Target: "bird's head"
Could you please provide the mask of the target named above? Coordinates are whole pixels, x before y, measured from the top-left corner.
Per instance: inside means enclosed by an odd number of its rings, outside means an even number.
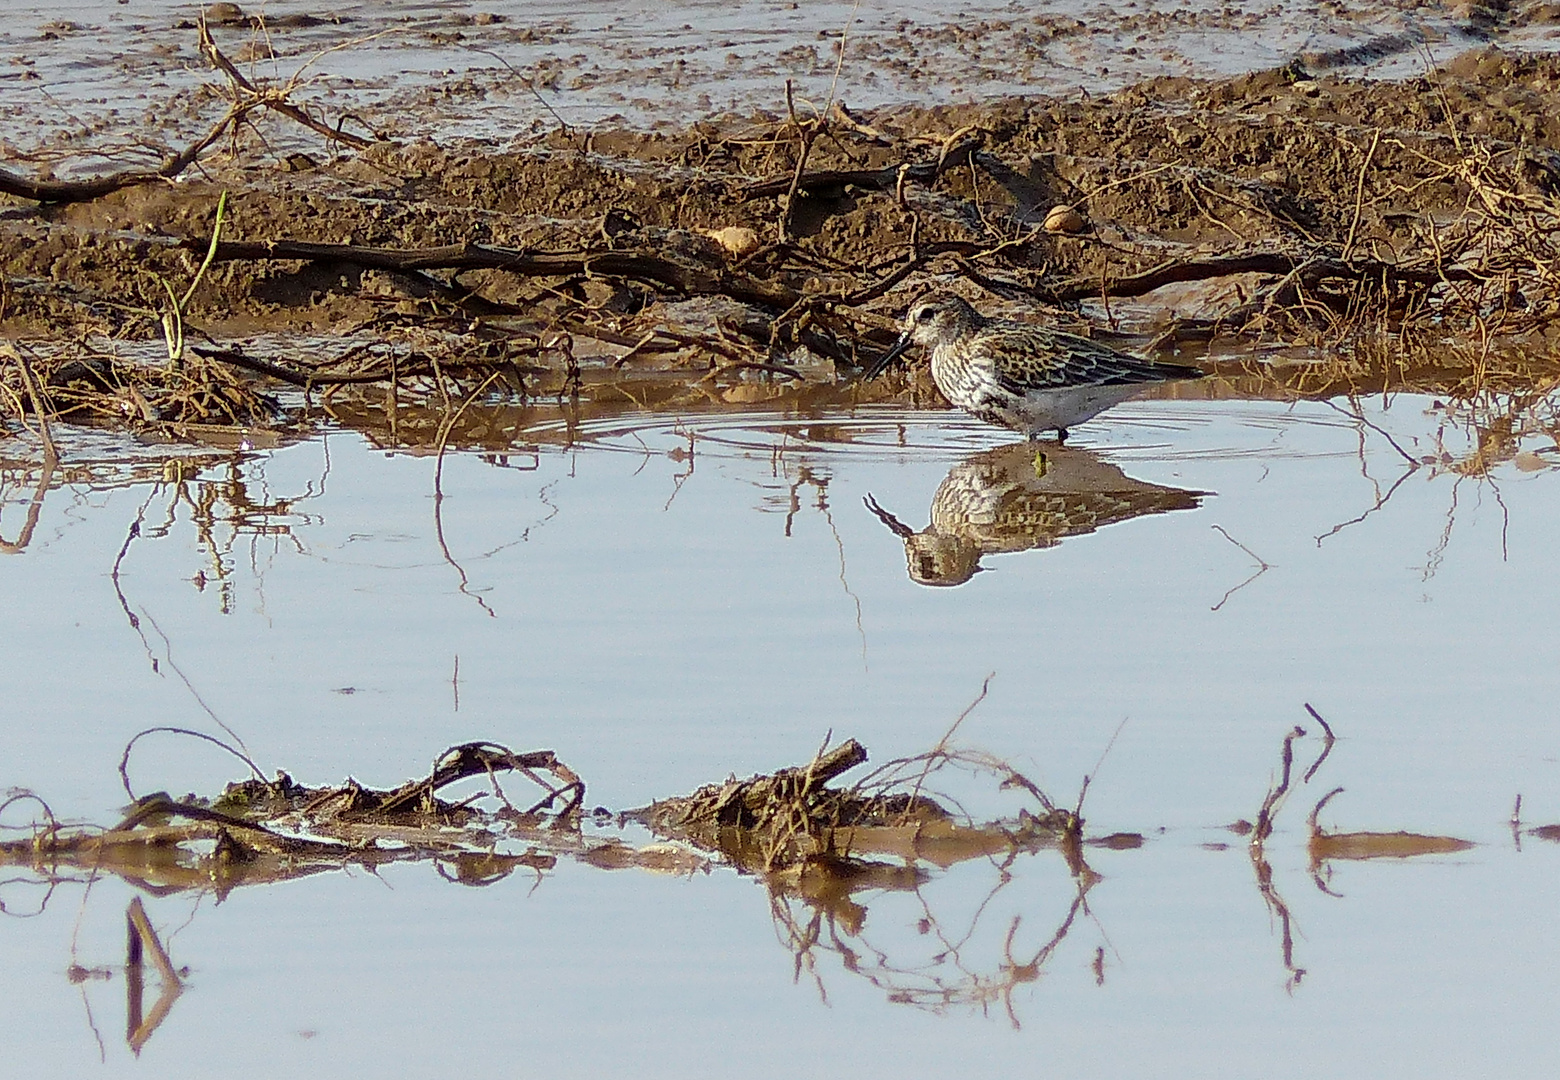
[[[911,305],[905,317],[904,328],[899,340],[868,369],[864,377],[869,379],[874,377],[901,355],[913,344],[933,348],[940,342],[952,341],[980,327],[981,318],[968,303],[956,295],[946,294],[927,297]]]
[[[940,295],[924,299],[911,306],[905,318],[904,334],[915,344],[930,348],[940,342],[953,340],[976,329],[981,319],[966,301],[956,295]]]

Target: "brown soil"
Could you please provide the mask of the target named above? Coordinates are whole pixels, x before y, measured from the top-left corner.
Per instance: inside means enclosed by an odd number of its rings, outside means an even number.
[[[1560,57],[1511,55],[1492,49],[1466,54],[1432,76],[1398,84],[1311,76],[1297,65],[1220,82],[1160,78],[1096,100],[1017,99],[876,114],[713,119],[676,133],[553,131],[517,154],[422,141],[274,162],[243,143],[171,181],[144,182],[86,201],[47,204],[6,196],[0,204],[0,335],[29,344],[55,413],[94,391],[122,392],[127,370],[163,372],[161,318],[201,265],[222,190],[230,192],[221,248],[183,314],[190,344],[218,343],[229,366],[256,357],[316,385],[419,379],[411,399],[504,387],[523,396],[618,383],[631,372],[737,403],[836,389],[888,343],[910,297],[934,285],[962,290],[984,308],[1104,332],[1162,330],[1156,349],[1239,338],[1335,350],[1321,367],[1287,368],[1279,381],[1317,393],[1392,379],[1451,389],[1508,344],[1530,369],[1560,358],[1560,295],[1554,268],[1560,195]],[[254,365],[190,406],[191,391],[142,386],[119,413],[133,424],[274,422],[287,410],[250,400]],[[1249,361],[1221,365],[1249,392],[1273,373]],[[1056,205],[1077,210],[1081,231],[1052,233],[1041,224]],[[8,414],[23,409],[27,388],[7,363]],[[277,241],[341,246],[280,254],[255,246]],[[405,262],[403,252],[454,246],[440,258]],[[361,249],[395,249],[389,263]],[[1430,335],[1453,346],[1426,351]]]

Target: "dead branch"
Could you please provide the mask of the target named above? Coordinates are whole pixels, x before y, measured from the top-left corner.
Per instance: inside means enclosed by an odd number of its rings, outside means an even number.
[[[403,377],[414,377],[428,372],[415,368],[355,374],[306,373],[260,358],[250,356],[240,350],[193,346],[190,350],[200,356],[273,378],[297,387],[304,388],[375,383]]]
[[[1247,273],[1295,275],[1298,283],[1311,284],[1330,278],[1428,286],[1443,281],[1443,273],[1433,266],[1420,264],[1386,264],[1374,259],[1345,260],[1315,253],[1293,253],[1277,251],[1254,251],[1200,259],[1176,259],[1140,273],[1105,279],[1075,280],[1042,289],[1045,299],[1056,304],[1093,298],[1104,294],[1114,298],[1140,297],[1169,284],[1211,280]],[[1473,271],[1449,266],[1444,272],[1446,280],[1478,280]],[[1225,316],[1226,323],[1238,324],[1236,315]]]
[[[549,795],[530,812],[536,812],[564,794],[569,794],[569,803],[559,815],[565,817],[578,809],[584,800],[585,785],[581,778],[558,760],[552,751],[536,751],[518,754],[496,743],[473,742],[450,748],[436,762],[433,771],[427,778],[410,782],[363,807],[363,811],[387,814],[427,805],[437,791],[448,785],[473,776],[490,776],[496,770],[513,770],[521,772],[549,791]],[[535,776],[534,769],[550,772],[565,783],[555,790]]]
[[[287,98],[291,87],[259,88],[249,81],[214,43],[203,15],[198,22],[200,50],[214,68],[224,73],[232,88],[229,109],[201,138],[167,157],[156,169],[126,170],[85,180],[34,179],[0,167],[0,192],[50,205],[90,201],[129,187],[171,180],[182,173],[227,132],[237,130],[239,124],[255,109],[266,109],[281,114],[328,139],[360,150],[372,146],[374,141],[333,128],[317,120]]]
[[[87,180],[35,180],[0,167],[0,192],[46,204],[60,204],[90,201],[125,188],[171,180],[194,163],[202,152],[214,143],[253,108],[256,104],[235,104],[202,138],[168,157],[154,170],[126,170]]]
[[[587,274],[598,277],[615,277],[652,282],[689,296],[719,295],[769,308],[790,308],[803,298],[803,293],[784,285],[721,269],[700,266],[649,251],[615,250],[595,252],[538,252],[468,243],[421,249],[401,249],[279,240],[271,241],[221,241],[214,257],[219,261],[299,260],[343,263],[396,272],[416,270],[498,270],[525,276],[562,277]],[[209,238],[185,241],[181,246],[205,252],[211,242]]]
[[[1319,755],[1303,776],[1302,783],[1308,783],[1316,773],[1332,751],[1336,738],[1329,724],[1309,703],[1305,703],[1304,707],[1308,714],[1322,727],[1324,734],[1324,742],[1323,747]]]
[[[1279,805],[1289,790],[1293,760],[1293,742],[1306,734],[1304,729],[1296,726],[1284,738],[1281,754],[1281,776],[1277,785],[1270,788],[1260,809],[1250,843],[1253,848],[1259,848],[1272,833],[1274,816]]]
[[[119,772],[124,789],[131,800],[138,800],[131,785],[128,773],[129,762],[135,745],[144,737],[151,734],[164,733],[183,735],[208,742],[238,758],[248,766],[256,779],[264,782],[263,774],[259,767],[248,754],[211,735],[189,729],[172,726],[157,726],[144,729],[131,738],[123,751],[119,767]]]
[[[127,1041],[132,1051],[137,1055],[165,1019],[183,989],[183,983],[147,915],[140,897],[134,897],[127,910],[126,980],[127,984]],[[143,1016],[144,996],[143,954],[150,951],[162,981],[162,989],[150,1013]]]
[[[211,36],[203,14],[198,21],[200,51],[216,69],[220,70],[240,93],[234,92],[234,107],[250,109],[261,107],[280,113],[328,139],[358,149],[364,149],[373,145],[374,141],[333,128],[313,118],[287,98],[289,87],[261,89],[252,84],[220,50]]]

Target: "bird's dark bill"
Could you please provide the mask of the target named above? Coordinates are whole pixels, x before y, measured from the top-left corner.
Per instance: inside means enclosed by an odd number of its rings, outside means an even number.
[[[906,331],[890,349],[883,354],[864,371],[863,378],[869,380],[875,378],[885,370],[887,366],[902,355],[911,343],[911,334]]]

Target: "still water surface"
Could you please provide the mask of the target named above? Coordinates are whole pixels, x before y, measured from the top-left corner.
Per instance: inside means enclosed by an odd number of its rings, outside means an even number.
[[[724,778],[806,761],[827,732],[861,739],[877,761],[929,748],[996,673],[957,738],[1005,756],[1067,805],[1088,773],[1088,833],[1142,832],[1142,848],[1088,851],[1099,880],[1085,899],[1055,852],[1020,857],[1007,882],[984,860],[936,875],[917,893],[857,894],[861,919],[837,921],[798,962],[785,929],[814,915],[721,867],[688,878],[575,864],[467,889],[418,864],[236,890],[220,904],[187,893],[144,898],[190,985],[137,1059],[124,1041],[124,883],[46,885],[20,868],[3,873],[6,1057],[28,1076],[209,1075],[212,1062],[418,1076],[493,1069],[502,1074],[720,1076],[841,1068],[854,1075],[1319,1076],[1547,1075],[1554,1054],[1542,1020],[1560,987],[1553,913],[1560,848],[1506,824],[1519,791],[1529,825],[1560,821],[1560,737],[1552,628],[1560,499],[1547,435],[1519,440],[1485,475],[1463,464],[1472,444],[1427,397],[1364,401],[1358,420],[1328,403],[1142,402],[1111,412],[1042,464],[995,429],[945,413],[635,415],[589,422],[562,448],[559,422],[538,425],[533,453],[446,456],[436,523],[433,458],[383,452],[354,432],[212,459],[183,487],[129,477],[50,490],[26,549],[0,562],[0,604],[9,622],[0,784],[29,786],[65,817],[107,822],[125,801],[116,770],[126,740],[154,723],[239,732],[261,764],[306,781],[392,785],[420,773],[445,746],[474,738],[554,751],[589,782],[588,805],[624,809]],[[1319,749],[1309,701],[1340,735],[1319,776],[1295,793],[1267,847],[1275,893],[1293,914],[1292,957],[1233,821],[1256,816],[1289,728],[1306,725],[1302,764]],[[1459,854],[1326,865],[1308,868],[1304,817],[1318,797],[1340,784],[1323,825],[1456,836],[1478,845]],[[242,770],[193,741],[144,741],[130,767],[137,789],[211,793]],[[12,472],[0,506],[0,537],[15,542],[32,491]],[[123,457],[117,440],[82,435],[66,461]],[[107,972],[72,985],[69,964]]]

